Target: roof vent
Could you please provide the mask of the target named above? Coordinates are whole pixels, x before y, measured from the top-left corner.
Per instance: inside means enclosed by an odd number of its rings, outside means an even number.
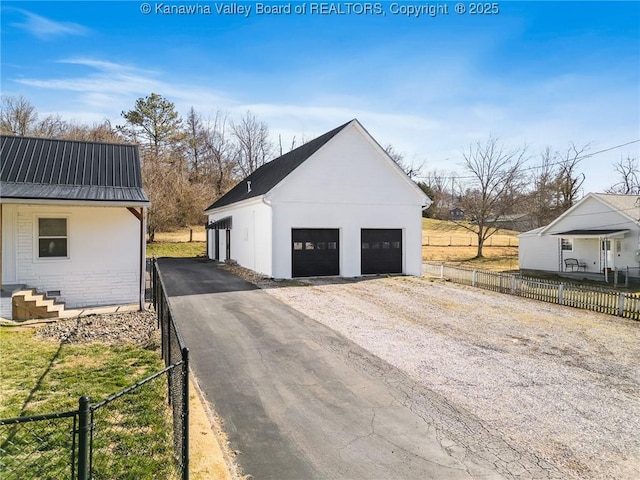
[[[251,181],[247,181],[247,192],[250,193],[251,191]]]

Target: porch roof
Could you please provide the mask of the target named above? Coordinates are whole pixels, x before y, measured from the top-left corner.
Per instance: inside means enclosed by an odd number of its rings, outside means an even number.
[[[559,236],[566,238],[623,238],[629,231],[629,229],[580,229],[576,230],[572,230],[563,232],[553,233],[550,235]]]
[[[205,226],[206,229],[222,230],[231,229],[232,227],[232,216],[228,216],[221,219],[207,223]]]

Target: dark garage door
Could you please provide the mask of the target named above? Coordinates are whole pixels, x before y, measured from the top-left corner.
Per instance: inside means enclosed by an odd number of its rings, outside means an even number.
[[[292,277],[339,275],[339,229],[292,229]]]
[[[361,274],[369,274],[402,273],[402,229],[361,229]]]

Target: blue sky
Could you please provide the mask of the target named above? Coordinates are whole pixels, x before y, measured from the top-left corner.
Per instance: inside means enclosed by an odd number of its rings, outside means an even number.
[[[287,146],[293,136],[311,138],[357,117],[381,144],[391,144],[409,160],[425,164],[425,169],[460,173],[461,152],[473,142],[498,135],[509,147],[527,144],[532,166],[546,145],[564,151],[571,141],[580,146],[589,143],[591,153],[640,139],[640,1],[600,2],[498,1],[499,14],[473,15],[454,12],[455,2],[428,2],[449,10],[432,17],[400,15],[394,2],[379,2],[381,15],[308,14],[314,2],[263,2],[273,5],[306,5],[307,14],[256,15],[256,2],[188,1],[150,2],[151,13],[143,14],[143,1],[108,2],[104,1],[40,2],[3,0],[1,10],[1,93],[28,97],[42,115],[57,113],[69,120],[92,122],[107,118],[121,124],[120,111],[131,109],[136,98],[156,92],[173,101],[183,115],[192,106],[206,117],[221,109],[236,118],[248,110],[269,124],[274,140],[279,134]],[[584,191],[600,191],[615,182],[612,164],[628,154],[640,158],[639,142],[586,158],[580,166],[586,175]],[[212,14],[164,15],[156,11],[157,6],[209,6]],[[216,6],[252,6],[250,16],[216,13]],[[428,3],[404,0],[395,4],[418,6]]]

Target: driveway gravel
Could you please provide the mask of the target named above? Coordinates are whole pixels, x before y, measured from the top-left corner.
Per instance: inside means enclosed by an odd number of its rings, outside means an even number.
[[[268,293],[308,316],[328,326],[403,371],[426,388],[441,395],[454,407],[468,411],[516,451],[528,452],[553,464],[566,478],[589,479],[639,479],[640,472],[640,323],[610,316],[563,307],[423,278],[391,277],[360,280],[324,279],[284,282],[252,278]]]

